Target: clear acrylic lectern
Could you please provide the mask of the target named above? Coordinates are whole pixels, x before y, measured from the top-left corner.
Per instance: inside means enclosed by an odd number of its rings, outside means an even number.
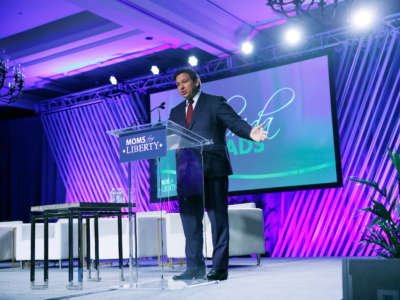
[[[120,159],[120,163],[128,163],[128,191],[129,241],[129,255],[130,287],[146,287],[146,282],[139,282],[137,251],[137,228],[136,217],[132,225],[132,207],[133,197],[132,192],[138,190],[132,188],[132,171],[131,162],[139,160],[155,160],[156,169],[151,176],[156,179],[151,181],[151,193],[161,203],[180,197],[200,201],[203,211],[204,209],[203,155],[204,148],[213,142],[169,120],[151,124],[147,124],[107,131],[107,133],[118,138]],[[148,287],[167,288],[175,282],[164,278],[163,262],[161,265],[161,280],[156,284],[147,283]],[[135,259],[133,255],[133,236],[135,240]],[[164,242],[163,230],[161,230],[161,246]],[[160,219],[163,219],[163,210],[161,204]],[[133,268],[133,259],[135,260],[135,276]],[[165,253],[161,253],[162,258]],[[163,246],[160,251],[163,252]]]

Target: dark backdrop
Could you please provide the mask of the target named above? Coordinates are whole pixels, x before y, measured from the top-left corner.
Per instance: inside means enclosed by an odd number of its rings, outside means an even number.
[[[0,121],[0,202],[0,221],[15,220],[29,221],[30,206],[53,203],[61,203],[65,202],[65,188],[63,183],[59,174],[39,117],[26,118]]]

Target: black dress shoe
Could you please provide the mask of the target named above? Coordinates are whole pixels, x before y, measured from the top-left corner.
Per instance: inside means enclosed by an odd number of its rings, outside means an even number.
[[[201,269],[190,269],[178,275],[174,275],[173,278],[173,280],[189,280],[200,279],[204,279],[205,277],[205,269],[203,268],[199,268]]]
[[[226,280],[228,278],[228,274],[227,270],[218,270],[212,269],[207,275],[207,279],[210,280]]]

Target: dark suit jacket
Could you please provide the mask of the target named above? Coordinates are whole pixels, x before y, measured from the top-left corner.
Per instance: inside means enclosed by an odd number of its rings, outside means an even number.
[[[250,139],[250,132],[252,127],[238,115],[236,113],[223,97],[211,95],[202,92],[194,109],[189,129],[190,130],[208,139],[212,140],[214,144],[204,148],[204,174],[207,178],[226,176],[232,174],[232,168],[230,163],[228,151],[225,137],[227,128],[235,134],[246,139]],[[171,110],[169,119],[185,128],[186,112],[186,101],[183,101]]]

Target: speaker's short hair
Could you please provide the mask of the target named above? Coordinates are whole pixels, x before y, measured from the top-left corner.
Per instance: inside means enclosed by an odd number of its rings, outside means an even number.
[[[198,73],[192,69],[190,68],[182,68],[175,72],[174,76],[174,80],[176,80],[177,76],[178,76],[183,73],[185,73],[189,75],[189,76],[195,83],[198,78],[200,81],[200,77]]]

